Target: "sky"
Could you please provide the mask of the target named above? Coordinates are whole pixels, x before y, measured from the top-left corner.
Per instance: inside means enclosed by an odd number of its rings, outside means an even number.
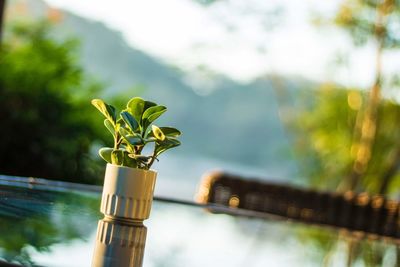
[[[223,74],[234,80],[245,83],[266,73],[301,76],[314,81],[324,81],[331,80],[347,86],[369,86],[374,78],[374,50],[372,44],[364,48],[355,49],[347,35],[342,31],[334,27],[317,27],[311,24],[311,14],[321,14],[328,17],[334,14],[340,1],[296,0],[220,0],[210,5],[202,5],[192,0],[148,0],[144,1],[134,0],[45,0],[48,4],[106,24],[110,28],[121,32],[130,45],[189,72],[198,73],[202,72]],[[400,72],[400,53],[388,55],[386,68],[388,72]],[[344,55],[350,63],[344,68],[336,68],[334,62],[338,54]]]

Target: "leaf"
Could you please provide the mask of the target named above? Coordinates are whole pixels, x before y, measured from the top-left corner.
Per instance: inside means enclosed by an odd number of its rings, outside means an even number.
[[[109,114],[111,115],[111,119],[115,122],[116,122],[116,117],[117,117],[115,108],[112,106],[107,104],[106,106],[108,113]]]
[[[164,152],[173,147],[169,147],[159,146],[156,148],[156,155],[155,153],[156,157],[157,157]]]
[[[166,136],[171,137],[178,137],[182,134],[181,133],[178,129],[171,127],[162,127],[160,128]]]
[[[136,120],[129,112],[125,111],[124,111],[120,113],[121,117],[126,124],[131,130],[133,132],[137,130],[139,126],[138,122]]]
[[[91,104],[97,108],[100,112],[107,116],[109,114],[105,114],[107,113],[106,103],[103,100],[99,99],[93,99],[91,102]]]
[[[132,146],[139,145],[143,145],[144,141],[143,140],[140,136],[140,135],[134,133],[132,134],[129,133],[125,128],[121,127],[119,130],[119,132],[124,139],[128,144]]]
[[[175,139],[166,139],[162,142],[158,143],[156,143],[155,153],[156,157],[160,155],[161,153],[165,152],[165,151],[178,146],[181,144],[180,141],[179,141]]]
[[[140,123],[142,115],[145,109],[145,102],[142,98],[138,97],[134,97],[136,98],[133,98],[128,102],[127,107],[128,110],[132,115],[135,119],[136,121]]]
[[[111,151],[111,158],[112,164],[119,165],[121,166],[123,164],[124,158],[124,154],[123,150],[115,149]]]
[[[105,127],[109,130],[111,134],[115,137],[115,131],[114,127],[110,121],[108,120],[110,119],[105,119],[104,122]]]
[[[132,158],[143,161],[147,161],[152,157],[150,156],[138,155],[134,154],[129,154],[129,157]]]
[[[141,157],[137,159],[137,161],[143,164],[149,164],[149,157]]]
[[[129,153],[128,151],[124,151],[123,166],[134,168],[137,168],[138,164],[137,160],[133,158],[129,157]]]
[[[151,158],[152,157],[148,156],[139,155],[131,153],[128,156],[133,160],[135,160],[138,166],[138,168],[144,167],[140,165],[147,165]]]
[[[152,132],[154,137],[158,140],[163,141],[165,140],[165,136],[161,129],[158,127],[154,125],[152,125]]]
[[[123,166],[134,168],[137,168],[138,166],[138,162],[135,160],[128,157],[124,157],[124,162]]]
[[[149,108],[143,113],[142,120],[147,120],[150,122],[152,122],[165,112],[168,109],[164,106],[153,106]]]
[[[118,118],[116,122],[118,124],[123,124],[124,122],[122,118]]]
[[[182,134],[181,133],[178,129],[171,127],[159,127],[159,129],[163,132],[165,136],[170,137],[178,137]],[[152,131],[150,131],[147,136],[147,138],[149,138],[154,137],[154,136]]]
[[[113,148],[109,148],[105,147],[106,148],[102,148],[99,150],[99,154],[106,162],[111,163],[112,163],[111,156],[111,154],[113,150]]]
[[[166,112],[167,108],[164,106],[155,106],[148,108],[143,114],[142,119],[142,123],[143,131],[145,131],[149,125],[165,112]]]
[[[139,145],[143,145],[143,141],[140,137],[131,135],[127,135],[129,136],[124,136],[124,138],[130,145],[135,146]]]
[[[144,107],[143,111],[145,111],[149,108],[155,106],[157,106],[157,104],[153,102],[149,101],[145,101],[144,106]]]
[[[167,139],[162,143],[165,143],[174,147],[177,146],[181,145],[181,142],[179,140],[171,138]]]
[[[134,150],[132,146],[128,145],[129,146],[125,146],[124,149],[127,149],[125,150],[129,153],[134,153]]]
[[[130,135],[130,132],[123,126],[122,126],[118,128],[118,132],[120,133],[122,137]]]
[[[148,143],[157,141],[158,140],[154,137],[149,137],[143,140],[146,142],[144,143]]]
[[[113,106],[106,104],[103,100],[99,99],[93,99],[91,102],[93,106],[94,106],[108,119],[113,123],[115,124],[116,122],[116,118],[115,109]]]

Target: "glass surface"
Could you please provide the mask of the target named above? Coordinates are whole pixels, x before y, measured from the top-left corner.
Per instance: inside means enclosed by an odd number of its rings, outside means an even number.
[[[346,266],[349,245],[361,248],[362,254],[356,253],[355,266],[370,265],[381,254],[381,266],[395,266],[395,245],[388,242],[366,240],[358,242],[338,230],[285,221],[210,213],[203,208],[160,199],[154,201],[150,219],[146,220],[147,234],[143,266],[322,266],[325,262],[327,266]],[[83,186],[79,188],[64,184],[43,185],[40,181],[36,183],[0,182],[0,259],[11,262],[17,262],[27,266],[90,266],[94,249],[97,225],[103,215],[99,212],[100,196],[98,187]]]

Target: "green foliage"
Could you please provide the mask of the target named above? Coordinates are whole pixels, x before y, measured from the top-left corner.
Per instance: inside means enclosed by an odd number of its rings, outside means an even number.
[[[0,135],[0,172],[4,174],[50,178],[64,180],[93,183],[102,170],[99,164],[90,159],[90,150],[93,140],[102,139],[102,133],[98,131],[93,114],[89,110],[86,103],[92,94],[98,94],[102,86],[87,79],[76,58],[77,42],[70,39],[58,42],[50,37],[51,26],[43,21],[39,23],[15,24],[8,28],[0,52],[0,120],[2,124]]]
[[[376,46],[376,54],[375,77],[369,95],[358,90],[327,90],[318,93],[316,110],[304,116],[302,120],[309,123],[310,132],[314,140],[313,151],[316,166],[320,166],[322,170],[315,171],[330,181],[330,186],[338,186],[338,177],[348,181],[343,183],[340,189],[349,190],[362,190],[384,194],[390,191],[390,185],[396,176],[400,157],[400,144],[396,139],[396,135],[400,130],[397,126],[396,121],[398,114],[398,105],[380,96],[383,92],[395,94],[393,89],[396,85],[396,77],[391,77],[384,72],[383,53],[388,49],[399,47],[400,43],[398,32],[398,26],[400,22],[400,2],[389,0],[343,0],[334,18],[334,23],[348,32],[356,45],[364,45],[369,41]],[[358,98],[362,106],[354,107],[354,100]],[[331,124],[329,117],[334,118],[336,122]]]
[[[299,154],[305,176],[309,178],[315,186],[321,187],[326,190],[336,188],[340,191],[352,190],[385,195],[389,197],[398,197],[399,189],[400,145],[399,134],[400,105],[388,98],[388,94],[382,97],[382,90],[397,95],[392,88],[396,85],[396,77],[389,77],[385,72],[383,55],[386,50],[400,47],[400,36],[398,32],[400,21],[400,2],[391,0],[342,0],[340,7],[333,20],[334,24],[348,32],[356,46],[371,44],[375,46],[375,66],[374,81],[370,88],[370,92],[349,88],[339,88],[335,85],[325,86],[322,90],[316,91],[316,97],[308,95],[307,102],[313,101],[310,109],[298,113],[295,120],[296,144],[296,149]],[[382,266],[386,250],[367,243],[351,241],[348,244],[348,267],[362,262],[367,266]],[[318,237],[311,236],[317,243],[321,243]],[[399,250],[395,258],[399,259]],[[329,251],[335,248],[324,248]],[[324,260],[325,266],[330,263]]]
[[[309,95],[306,96],[308,102],[312,101],[311,106],[296,114],[291,124],[295,133],[295,148],[299,156],[303,173],[308,177],[314,186],[328,190],[338,187],[343,180],[350,175],[358,145],[358,138],[354,134],[354,125],[359,125],[362,118],[358,117],[360,109],[364,108],[367,97],[366,93],[359,90],[347,90],[333,86],[329,86],[320,90],[312,92],[313,96]],[[376,134],[376,140],[371,155],[371,160],[361,182],[359,190],[379,194],[386,178],[390,180],[387,193],[398,193],[398,185],[400,177],[396,167],[399,163],[400,131],[398,124],[400,120],[400,106],[393,101],[385,100],[380,103],[379,108],[380,120]],[[395,168],[393,174],[388,171]]]
[[[398,33],[398,26],[400,22],[400,2],[391,0],[344,0],[341,5],[334,19],[335,24],[343,28],[349,32],[356,45],[363,45],[369,40],[373,39],[382,41],[383,48],[394,48],[400,46],[400,39]]]
[[[139,168],[148,170],[160,154],[170,149],[180,145],[180,143],[176,138],[180,136],[181,132],[175,128],[169,127],[159,127],[151,124],[164,113],[168,109],[164,106],[161,106],[149,101],[146,101],[139,97],[135,97],[127,102],[126,109],[122,110],[118,116],[114,107],[106,103],[100,99],[93,99],[91,103],[105,116],[104,126],[111,132],[114,139],[114,148],[103,148],[99,150],[99,154],[106,162],[117,165],[135,168]],[[146,156],[142,155],[143,148],[152,143],[154,147],[152,155]],[[151,129],[148,128],[151,125]]]

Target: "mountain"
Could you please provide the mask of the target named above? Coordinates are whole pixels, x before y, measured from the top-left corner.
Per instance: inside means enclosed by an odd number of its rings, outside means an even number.
[[[107,89],[104,94],[105,99],[121,94],[131,97],[138,94],[156,102],[167,106],[169,110],[160,125],[167,121],[183,131],[182,146],[174,151],[176,155],[183,156],[192,155],[249,165],[262,168],[266,171],[279,169],[282,175],[291,175],[296,172],[296,163],[291,153],[290,145],[279,115],[279,105],[276,95],[276,91],[271,80],[266,77],[254,81],[248,84],[240,84],[226,77],[217,75],[213,77],[215,81],[214,89],[207,94],[198,94],[198,88],[188,83],[187,78],[190,74],[179,70],[157,58],[128,45],[120,33],[107,27],[103,23],[90,20],[62,10],[62,19],[56,26],[55,34],[57,38],[76,37],[81,41],[81,52],[80,57],[83,67],[92,75],[107,84]],[[35,16],[42,16],[46,14],[48,8],[45,3],[38,0],[26,0],[30,10],[34,10]],[[287,91],[293,92],[308,85],[306,81],[299,79],[283,79]],[[139,86],[144,90],[133,89]]]

